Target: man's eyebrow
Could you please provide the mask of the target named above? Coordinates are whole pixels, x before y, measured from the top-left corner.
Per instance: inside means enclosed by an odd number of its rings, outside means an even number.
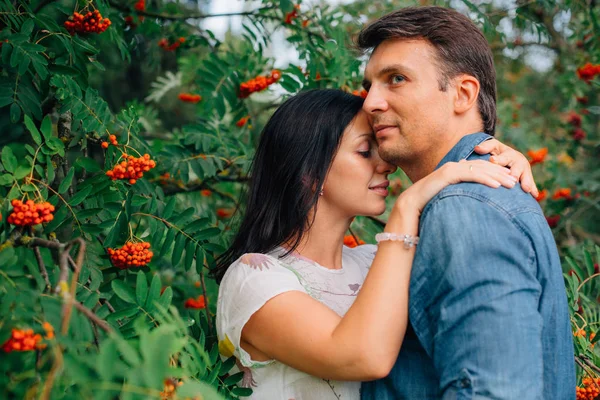
[[[402,64],[392,64],[385,67],[375,73],[375,76],[378,77],[384,76],[393,73],[401,73],[405,71],[410,73],[411,69]],[[371,81],[365,77],[362,82],[362,86],[366,89],[367,87],[371,85]]]

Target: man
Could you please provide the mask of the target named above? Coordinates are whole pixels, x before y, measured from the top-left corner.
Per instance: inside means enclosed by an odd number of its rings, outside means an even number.
[[[572,336],[561,268],[554,240],[540,207],[532,196],[517,189],[492,189],[482,185],[463,183],[447,187],[428,204],[421,216],[420,237],[411,277],[409,312],[411,324],[395,366],[387,378],[363,384],[362,399],[520,399],[574,399],[575,378]],[[495,73],[491,51],[483,35],[468,18],[453,10],[437,7],[405,8],[385,16],[363,29],[357,41],[360,49],[373,51],[365,71],[364,87],[369,91],[363,109],[370,115],[382,157],[403,169],[414,183],[446,162],[485,157],[474,154],[474,148],[494,134],[496,119],[496,98]]]

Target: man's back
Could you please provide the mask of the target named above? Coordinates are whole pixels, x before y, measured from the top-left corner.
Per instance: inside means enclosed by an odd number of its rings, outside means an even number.
[[[575,376],[572,337],[561,267],[553,237],[537,202],[518,187],[493,189],[482,185],[463,183],[446,188],[427,205],[421,218],[420,233],[421,237],[413,267],[410,292],[410,318],[414,332],[409,329],[397,362],[389,376],[385,379],[363,384],[362,399],[435,399],[439,398],[548,399],[574,399]],[[473,147],[489,137],[483,133],[465,136],[439,164],[465,158],[474,159],[480,157],[472,153]]]

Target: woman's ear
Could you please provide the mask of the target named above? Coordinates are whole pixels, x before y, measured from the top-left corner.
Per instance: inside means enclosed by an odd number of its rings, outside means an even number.
[[[477,101],[480,88],[480,84],[478,80],[471,75],[463,74],[454,78],[454,88],[456,92],[454,105],[454,109],[457,114],[462,114],[468,111],[477,105]]]

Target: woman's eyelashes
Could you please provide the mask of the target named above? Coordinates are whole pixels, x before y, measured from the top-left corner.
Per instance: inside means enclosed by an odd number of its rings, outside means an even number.
[[[371,147],[370,145],[366,148],[366,150],[364,146],[360,147],[362,148],[358,150],[358,152],[362,157],[366,158],[370,158],[371,154]]]

